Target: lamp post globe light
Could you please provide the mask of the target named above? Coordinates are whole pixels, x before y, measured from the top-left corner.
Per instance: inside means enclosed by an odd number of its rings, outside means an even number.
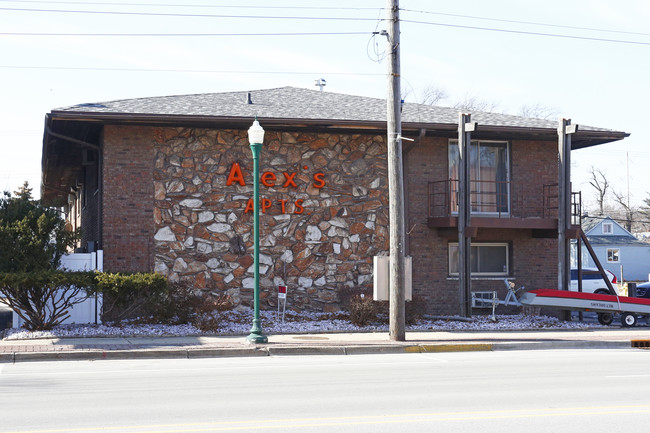
[[[263,333],[260,322],[260,303],[259,248],[260,243],[259,234],[259,158],[262,146],[264,135],[264,130],[259,123],[257,117],[248,131],[248,137],[253,159],[253,177],[254,195],[253,199],[254,203],[254,292],[254,317],[250,333],[247,338],[248,343],[256,344],[267,343],[268,339]]]

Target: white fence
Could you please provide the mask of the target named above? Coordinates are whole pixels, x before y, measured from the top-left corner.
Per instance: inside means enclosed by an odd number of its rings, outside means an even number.
[[[74,305],[69,312],[70,316],[61,323],[65,324],[70,324],[75,323],[79,324],[88,323],[98,323],[102,304],[102,299],[100,295],[86,299],[80,303]],[[94,270],[103,271],[103,250],[91,253],[76,253],[63,256],[61,260],[61,268],[70,271],[83,271]],[[25,323],[17,314],[13,314],[13,320],[12,324],[13,328],[19,328]]]

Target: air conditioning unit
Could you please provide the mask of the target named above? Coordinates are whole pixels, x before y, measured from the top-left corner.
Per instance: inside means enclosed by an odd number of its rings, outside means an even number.
[[[389,285],[390,277],[389,266],[390,260],[389,256],[374,256],[373,261],[373,300],[382,301],[389,301]],[[412,300],[412,257],[407,255],[404,259],[405,287],[405,300],[409,301]]]

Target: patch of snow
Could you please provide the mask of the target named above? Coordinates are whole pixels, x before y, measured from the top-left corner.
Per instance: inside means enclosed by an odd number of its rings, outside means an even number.
[[[219,316],[221,324],[218,331],[204,332],[192,325],[128,324],[120,326],[92,325],[61,325],[50,331],[29,331],[22,329],[6,329],[4,339],[9,340],[75,337],[137,337],[219,335],[249,335],[253,316],[252,311],[228,311]],[[406,331],[515,331],[549,329],[588,329],[602,326],[597,324],[580,322],[565,322],[553,317],[521,315],[496,315],[496,321],[490,320],[489,316],[475,316],[471,319],[452,316],[441,318],[422,319],[406,327]],[[377,323],[361,327],[355,326],[350,322],[346,313],[298,313],[287,312],[284,323],[276,311],[260,311],[262,326],[266,335],[328,332],[388,332],[388,323]]]

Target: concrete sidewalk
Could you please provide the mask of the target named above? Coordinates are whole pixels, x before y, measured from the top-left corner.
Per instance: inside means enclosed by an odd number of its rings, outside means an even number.
[[[10,363],[27,361],[176,358],[300,355],[343,355],[381,353],[414,353],[467,351],[528,350],[591,348],[626,348],[650,346],[650,328],[601,328],[592,330],[562,330],[471,332],[464,331],[450,332],[407,332],[405,343],[390,341],[387,333],[334,333],[270,335],[268,344],[252,345],[246,342],[245,336],[140,337],[106,338],[71,338],[20,340],[0,340],[0,362]]]

